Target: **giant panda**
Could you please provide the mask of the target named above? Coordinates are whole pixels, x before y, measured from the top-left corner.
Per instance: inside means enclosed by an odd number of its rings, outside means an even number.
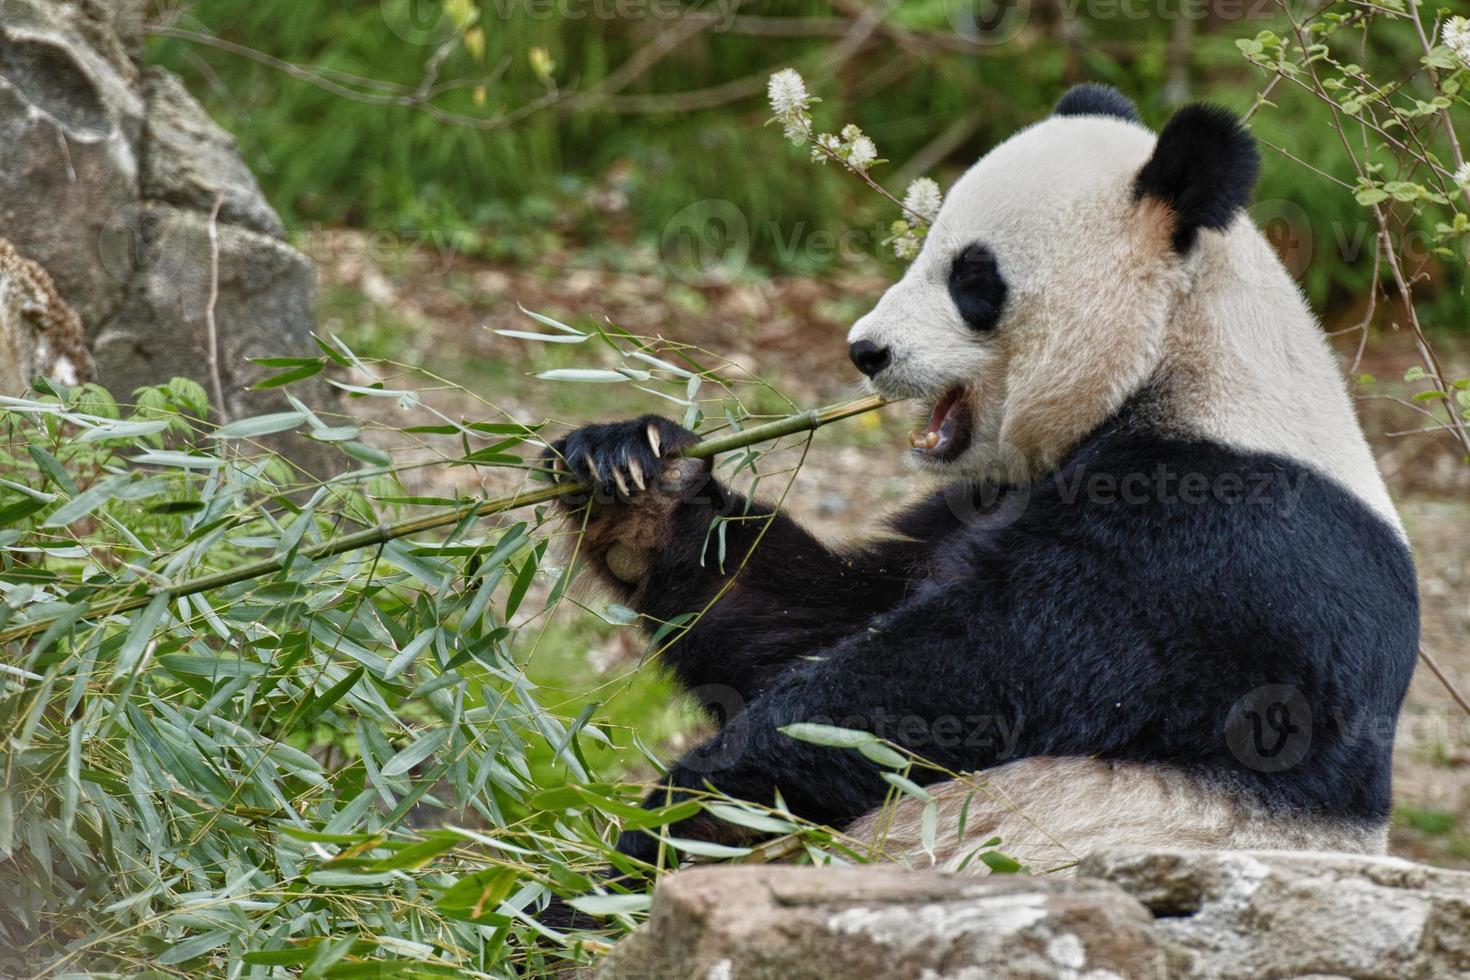
[[[1061,868],[1109,844],[1383,851],[1387,839],[1392,734],[1417,654],[1418,602],[1410,550],[1330,349],[1298,289],[1244,211],[1259,165],[1254,142],[1237,118],[1209,104],[1181,107],[1156,136],[1115,89],[1087,85],[1067,92],[1050,115],[987,152],[951,189],[915,261],[849,333],[849,356],[874,391],[924,407],[908,454],[935,485],[861,546],[821,540],[766,504],[743,498],[713,477],[708,464],[673,456],[699,437],[656,415],[578,429],[551,447],[553,469],[596,486],[578,555],[651,629],[697,612],[661,660],[719,722],[718,733],[671,767],[647,806],[711,790],[831,826],[889,858],[917,866],[984,870],[974,851],[994,845],[1037,871]],[[798,721],[870,730],[943,767],[912,770],[939,804],[926,842],[919,799],[889,804],[881,767],[855,751],[795,740],[778,729]],[[705,813],[669,828],[671,836],[748,843],[753,832]],[[654,864],[658,839],[634,830],[617,841],[623,855]],[[708,553],[711,522],[726,516],[723,565]]]

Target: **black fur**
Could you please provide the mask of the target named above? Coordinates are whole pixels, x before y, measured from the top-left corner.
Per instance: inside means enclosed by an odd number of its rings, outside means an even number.
[[[1166,435],[1149,427],[1139,397],[1074,451],[1056,474],[1024,488],[949,488],[898,517],[898,537],[855,551],[836,551],[779,514],[756,549],[761,521],[729,521],[725,572],[706,553],[707,528],[715,514],[771,514],[712,481],[674,512],[675,532],[630,601],[656,621],[704,609],[744,560],[732,586],[662,658],[682,683],[719,708],[720,732],[674,767],[648,805],[663,805],[668,793],[709,784],[738,798],[769,804],[776,789],[799,816],[840,826],[881,804],[887,785],[859,754],[794,741],[777,730],[795,721],[813,721],[872,730],[958,772],[1034,756],[1093,756],[1181,767],[1268,806],[1293,813],[1381,822],[1389,809],[1391,735],[1417,652],[1417,593],[1411,558],[1398,534],[1346,489],[1289,459]],[[1250,725],[1294,734],[1303,756],[1280,771],[1250,755]],[[704,815],[672,834],[738,840],[735,828]],[[636,832],[618,842],[625,854],[652,861],[655,840]],[[1269,703],[1290,691],[1284,715]]]
[[[649,414],[627,421],[586,426],[576,430],[554,444],[543,459],[547,466],[557,466],[568,471],[580,482],[593,484],[598,499],[609,500],[627,497],[616,483],[615,472],[623,477],[623,485],[631,492],[636,491],[636,484],[629,482],[630,466],[636,466],[647,480],[660,472],[663,458],[699,440],[694,433],[660,416]],[[651,425],[660,436],[659,453],[655,452],[647,435]]]
[[[1183,107],[1172,116],[1159,135],[1155,151],[1135,180],[1135,196],[1151,196],[1169,206],[1177,221],[1172,243],[1181,254],[1191,249],[1200,228],[1222,230],[1248,202],[1259,171],[1259,156],[1255,141],[1234,114],[1218,106],[1198,104]]]
[[[967,246],[954,257],[948,279],[949,292],[965,322],[973,329],[984,332],[994,329],[1000,319],[1008,289],[993,252],[979,243],[974,243]]]
[[[1114,87],[1095,83],[1086,83],[1074,86],[1065,93],[1053,110],[1053,115],[1066,116],[1099,115],[1116,117],[1131,122],[1140,122],[1139,115],[1134,103]]]

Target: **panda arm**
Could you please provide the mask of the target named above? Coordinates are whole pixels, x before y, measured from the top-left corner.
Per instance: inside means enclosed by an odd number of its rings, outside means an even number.
[[[693,434],[654,416],[627,422],[585,427],[555,447],[577,476],[600,474],[606,487],[591,503],[578,553],[587,568],[620,599],[645,617],[642,625],[652,634],[673,621],[684,626],[660,657],[685,687],[729,714],[731,693],[742,703],[753,696],[783,664],[839,641],[902,598],[928,546],[921,539],[946,511],[933,503],[922,506],[936,513],[900,522],[899,535],[865,548],[846,550],[829,547],[783,513],[731,491],[714,478],[707,464],[687,459],[669,460],[671,451],[695,441]],[[646,488],[638,489],[625,468],[628,460],[636,460]],[[660,457],[649,453],[649,426],[658,432]],[[660,472],[657,482],[646,478],[649,472]]]

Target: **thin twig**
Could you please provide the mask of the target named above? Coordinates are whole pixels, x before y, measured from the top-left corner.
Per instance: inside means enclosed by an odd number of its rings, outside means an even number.
[[[209,217],[208,236],[210,251],[209,286],[205,315],[208,369],[215,402],[221,422],[229,422],[229,410],[225,399],[221,371],[216,310],[219,294],[220,264],[220,252],[218,232],[218,220],[224,199],[222,195],[216,197]]]
[[[1470,716],[1470,703],[1461,693],[1456,686],[1448,677],[1432,655],[1428,651],[1421,647],[1418,653],[1421,659],[1446,689],[1457,704],[1466,714]]]

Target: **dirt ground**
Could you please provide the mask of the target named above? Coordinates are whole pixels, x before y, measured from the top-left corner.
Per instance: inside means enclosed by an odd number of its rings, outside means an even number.
[[[757,373],[804,406],[825,404],[856,394],[855,375],[845,357],[844,331],[887,285],[884,273],[870,268],[821,280],[798,278],[754,279],[715,289],[696,290],[658,275],[656,257],[632,255],[622,271],[580,267],[576,255],[552,256],[536,270],[499,267],[441,253],[386,248],[344,233],[311,243],[320,270],[324,329],[351,339],[359,350],[434,369],[524,416],[586,421],[661,410],[656,401],[616,386],[577,385],[556,390],[528,374],[543,367],[534,346],[494,335],[492,328],[534,329],[516,305],[573,322],[608,321],[635,334],[693,342]],[[1421,586],[1424,645],[1459,691],[1470,692],[1470,469],[1445,440],[1433,435],[1389,435],[1418,427],[1417,417],[1397,402],[1417,389],[1399,380],[1418,357],[1406,337],[1374,336],[1354,374],[1376,379],[1358,384],[1362,417],[1413,541]],[[1470,717],[1422,662],[1414,679],[1396,739],[1394,851],[1409,858],[1470,868]],[[878,514],[912,496],[919,483],[904,462],[902,435],[910,423],[897,408],[831,428],[819,434],[785,502],[792,513],[824,534],[858,535]],[[443,492],[451,482],[466,490],[467,470],[424,469],[420,492]],[[1470,362],[1470,345],[1445,340],[1439,352],[1453,364]],[[1355,338],[1340,338],[1345,370],[1351,368]],[[616,656],[637,657],[631,642]]]

